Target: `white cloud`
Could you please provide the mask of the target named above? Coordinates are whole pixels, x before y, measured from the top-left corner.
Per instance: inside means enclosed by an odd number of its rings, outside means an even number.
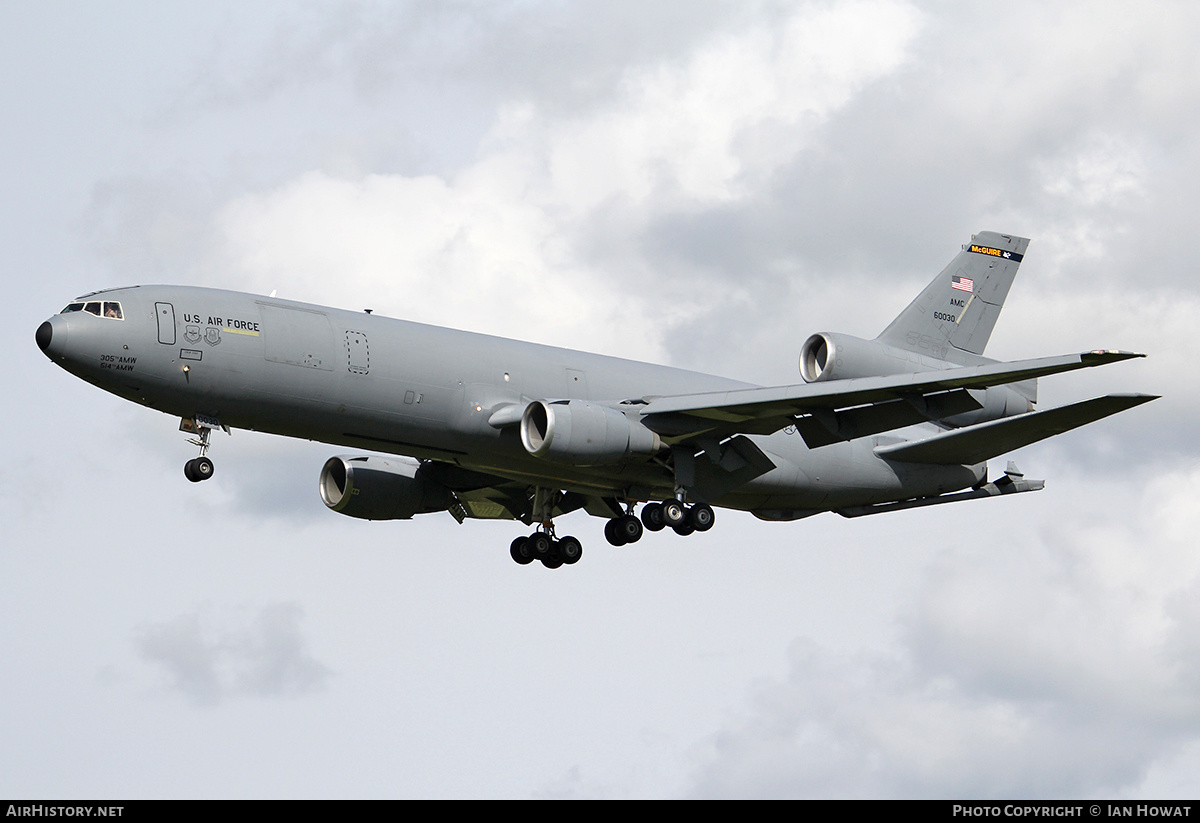
[[[684,64],[663,64],[630,72],[622,79],[622,98],[612,109],[557,125],[549,152],[554,190],[577,209],[591,210],[616,197],[640,203],[664,190],[681,204],[714,204],[745,195],[744,183],[762,184],[774,168],[789,160],[807,143],[814,125],[848,102],[863,85],[897,69],[919,28],[919,16],[907,3],[863,2],[823,6],[801,6],[779,26],[765,21],[717,39],[696,50]]]
[[[689,294],[665,293],[660,301],[645,296],[646,262],[634,252],[650,221],[674,209],[690,210],[745,196],[803,148],[814,124],[846,104],[863,85],[896,69],[920,24],[910,6],[891,2],[858,2],[831,6],[801,6],[779,27],[759,23],[700,45],[682,64],[660,63],[628,69],[617,96],[581,113],[559,117],[530,101],[503,107],[475,162],[450,176],[369,175],[348,180],[313,171],[268,192],[238,196],[216,219],[225,243],[224,277],[231,286],[342,305],[355,298],[374,309],[412,319],[652,359],[662,358],[664,334],[696,310]],[[613,248],[604,248],[596,227],[609,225]]]

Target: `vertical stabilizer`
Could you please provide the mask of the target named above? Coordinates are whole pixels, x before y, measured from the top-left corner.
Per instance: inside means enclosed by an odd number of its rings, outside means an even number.
[[[877,338],[880,342],[926,355],[933,354],[941,359],[964,364],[973,363],[983,353],[1029,242],[1027,238],[981,231],[895,320]]]

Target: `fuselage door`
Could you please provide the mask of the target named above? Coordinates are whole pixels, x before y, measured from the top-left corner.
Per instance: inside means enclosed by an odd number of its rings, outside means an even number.
[[[260,307],[266,360],[326,371],[334,370],[337,361],[334,335],[328,317],[324,312],[309,309],[259,302]]]
[[[369,349],[366,333],[347,330],[345,336],[348,362],[348,370],[352,373],[365,375],[369,373]]]
[[[176,341],[176,331],[174,311],[171,303],[160,302],[155,304],[158,329],[158,341],[163,344],[174,345]]]

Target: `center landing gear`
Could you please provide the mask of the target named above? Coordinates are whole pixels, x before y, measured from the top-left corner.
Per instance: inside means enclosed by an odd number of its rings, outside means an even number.
[[[605,537],[611,545],[620,546],[637,542],[643,535],[643,523],[630,512],[623,516],[611,519],[606,523],[604,531]]]

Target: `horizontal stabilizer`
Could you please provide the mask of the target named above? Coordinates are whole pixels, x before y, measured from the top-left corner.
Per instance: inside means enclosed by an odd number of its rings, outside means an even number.
[[[1114,394],[1048,410],[1032,412],[998,420],[986,422],[943,433],[921,440],[875,448],[875,453],[885,459],[904,462],[957,465],[973,465],[1155,399],[1155,395],[1133,394]]]

